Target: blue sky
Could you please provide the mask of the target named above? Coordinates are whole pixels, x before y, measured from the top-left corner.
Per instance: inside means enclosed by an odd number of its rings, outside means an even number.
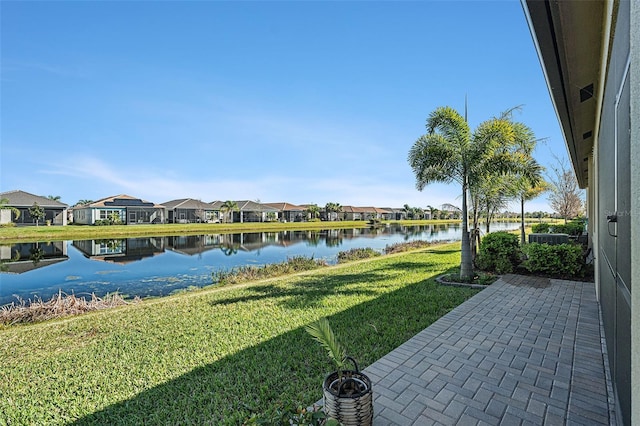
[[[434,185],[419,192],[407,160],[408,150],[425,129],[425,117],[438,106],[450,105],[463,113],[466,94],[471,127],[511,107],[524,106],[516,116],[547,142],[538,146],[535,156],[546,167],[557,163],[552,154],[566,158],[566,150],[520,2],[510,1],[338,2],[154,2],[78,2],[1,2],[1,158],[0,191],[19,189],[41,195],[59,195],[66,204],[124,193],[159,203],[174,199],[287,201],[294,204],[338,202],[343,205],[391,207],[461,204],[458,186]],[[527,210],[550,210],[544,196],[528,204]]]

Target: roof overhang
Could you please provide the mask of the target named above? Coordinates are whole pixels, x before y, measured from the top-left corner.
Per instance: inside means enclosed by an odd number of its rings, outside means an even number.
[[[588,159],[593,149],[594,140],[597,136],[603,95],[604,77],[607,63],[610,20],[613,4],[612,0],[602,1],[568,0],[521,0],[543,69],[554,107],[562,129],[567,147],[580,187],[584,188],[588,186]]]

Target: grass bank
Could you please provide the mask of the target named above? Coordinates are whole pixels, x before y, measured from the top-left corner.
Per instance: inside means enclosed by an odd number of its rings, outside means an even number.
[[[119,238],[150,236],[164,236],[231,233],[252,232],[275,232],[287,230],[314,230],[344,228],[364,228],[369,227],[368,221],[338,221],[332,222],[323,221],[319,222],[297,222],[283,223],[279,222],[211,224],[174,224],[140,225],[88,226],[77,225],[57,226],[0,227],[0,239],[3,243],[20,242],[55,241],[79,239]],[[459,223],[459,220],[417,221],[401,221],[383,222],[383,224],[391,223],[409,226],[435,224]]]
[[[261,282],[203,290],[45,323],[0,328],[0,403],[1,423],[20,424],[240,424],[254,413],[268,414],[289,404],[305,406],[321,398],[321,383],[330,366],[324,350],[314,343],[302,327],[326,315],[349,351],[365,367],[399,345],[474,294],[474,290],[438,286],[433,280],[436,276],[460,263],[459,244],[447,244],[418,251],[389,255]]]

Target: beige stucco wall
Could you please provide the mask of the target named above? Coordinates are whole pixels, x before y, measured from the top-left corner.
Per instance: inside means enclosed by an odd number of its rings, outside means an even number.
[[[11,222],[12,214],[11,215],[11,210],[7,209],[1,209],[0,212],[0,224],[7,224]]]

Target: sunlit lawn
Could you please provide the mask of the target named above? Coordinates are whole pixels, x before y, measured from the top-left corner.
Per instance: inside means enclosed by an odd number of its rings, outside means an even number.
[[[414,335],[476,292],[472,290],[438,286],[432,278],[460,263],[459,244],[450,244],[421,251],[386,256],[258,283],[193,292],[72,318],[33,325],[8,327],[0,332],[0,424],[197,424],[240,424],[254,413],[269,413],[284,405],[308,405],[321,398],[321,383],[330,366],[326,353],[303,331],[303,326],[326,315],[351,355],[367,366]]]

